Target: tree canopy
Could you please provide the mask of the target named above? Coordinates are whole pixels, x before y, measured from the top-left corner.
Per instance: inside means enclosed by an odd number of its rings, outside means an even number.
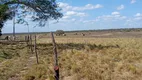
[[[16,15],[18,16],[16,17],[18,22],[18,23],[22,23],[26,22],[25,19],[25,18],[30,16],[31,20],[34,21],[39,22],[37,23],[41,26],[44,26],[46,23],[46,21],[52,19],[57,20],[62,17],[62,13],[60,13],[60,9],[61,10],[56,2],[56,0],[0,0],[0,32],[1,34],[1,30],[4,25],[4,23],[8,20],[13,18],[15,14]]]
[[[64,34],[65,32],[62,30],[56,30],[56,32],[55,32],[57,36],[60,36]]]

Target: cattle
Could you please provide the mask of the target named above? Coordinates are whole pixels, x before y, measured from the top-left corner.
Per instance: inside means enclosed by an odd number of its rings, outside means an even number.
[[[82,36],[85,36],[84,32],[83,34],[82,32]]]
[[[66,34],[63,34],[63,36],[66,36]]]

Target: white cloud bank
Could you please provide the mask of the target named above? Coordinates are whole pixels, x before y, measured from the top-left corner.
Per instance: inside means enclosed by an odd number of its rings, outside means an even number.
[[[68,19],[74,17],[83,17],[87,16],[87,14],[82,12],[69,11],[65,12],[67,13],[64,13],[63,19]]]
[[[70,6],[69,4],[61,2],[57,3],[59,4],[59,8],[60,6],[63,10],[64,11],[78,11],[91,10],[101,8],[104,6],[100,4],[93,5],[91,4],[88,4],[82,7]]]
[[[119,12],[112,12],[111,15],[105,15],[99,16],[97,17],[97,21],[108,20],[110,21],[123,20],[127,18],[126,16],[122,16]]]
[[[115,15],[120,15],[120,13],[118,12],[113,12],[110,14]]]
[[[135,16],[135,20],[142,20],[142,14],[140,13],[138,13],[133,16]]]
[[[134,16],[138,17],[142,17],[142,14],[140,13],[138,13]]]
[[[65,15],[68,16],[76,16],[83,17],[88,15],[86,14],[81,12],[69,11],[68,12],[67,11]]]
[[[118,26],[123,27],[140,27],[142,24],[142,23],[139,22],[142,20],[142,14],[140,13],[138,13],[131,17],[126,17],[128,16],[122,15],[119,11],[115,11],[107,15],[102,15],[98,16],[93,19],[89,19],[85,17],[89,15],[90,14],[87,14],[85,10],[92,10],[102,8],[103,6],[99,4],[96,5],[88,4],[82,7],[78,7],[69,5],[70,4],[60,2],[59,5],[63,10],[62,10],[64,14],[64,17],[61,19],[59,24],[61,24],[65,26],[70,26],[68,25],[77,26],[82,26],[87,25],[87,26],[89,25],[93,27],[93,25],[97,25],[101,27],[101,26],[105,26],[105,25],[114,27],[116,26],[120,27]],[[126,7],[122,4],[115,9],[119,10],[122,10]],[[136,1],[137,0],[132,0],[131,4],[132,3],[135,3]]]
[[[136,0],[131,0],[131,4],[137,3],[136,2]]]
[[[125,6],[123,5],[121,5],[117,7],[117,10],[121,10],[125,8]]]

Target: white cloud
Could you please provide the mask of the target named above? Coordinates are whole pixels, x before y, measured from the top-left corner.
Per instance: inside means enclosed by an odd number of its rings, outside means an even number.
[[[70,15],[75,15],[77,13],[73,11],[69,11],[65,13],[67,14],[65,15],[72,16]]]
[[[68,5],[70,4],[59,2],[59,7],[61,7],[63,11],[67,11],[72,9],[72,6]]]
[[[140,13],[138,13],[134,15],[136,17],[133,19],[138,20],[142,20],[142,14]]]
[[[63,19],[60,21],[60,25],[61,24],[65,26],[70,26],[72,27],[77,25],[81,27],[79,28],[82,29],[84,25],[84,27],[86,27],[91,26],[93,30],[94,29],[96,25],[97,28],[103,27],[104,28],[108,28],[105,26],[109,26],[110,29],[112,27],[113,28],[117,27],[115,28],[120,28],[120,27],[124,28],[129,27],[127,28],[132,27],[141,27],[142,25],[141,20],[142,22],[142,17],[139,16],[142,16],[142,14],[140,13],[135,14],[133,17],[127,17],[118,12],[113,12],[107,15],[103,15],[99,16],[94,19],[89,20],[91,19],[82,18],[80,19],[71,17],[68,19]],[[65,14],[68,14],[65,16],[69,15],[68,16],[70,15],[73,16],[73,15],[77,13],[75,12],[71,11]],[[84,28],[87,29],[89,28]]]
[[[77,20],[73,18],[72,20],[71,18],[71,21],[75,21]]]
[[[125,8],[125,6],[123,5],[121,5],[117,7],[117,10],[121,10]]]
[[[83,7],[73,7],[73,10],[81,11],[85,10],[89,10],[101,8],[104,7],[102,5],[98,4],[96,5],[88,4]]]
[[[142,17],[138,17],[134,18],[134,20],[139,20],[137,21],[142,20]]]
[[[118,19],[118,21],[122,20],[126,20],[128,18],[126,16],[122,16],[119,12],[113,12],[109,15],[104,15],[96,17],[96,19],[92,20],[88,20],[80,19],[82,20],[76,19],[74,20],[73,18],[72,20],[73,16],[83,17],[87,15],[84,13],[72,11],[68,11],[67,13],[66,11],[64,18],[63,16],[64,21],[69,21],[69,20],[82,22],[85,23],[90,23],[90,24],[95,22],[102,21],[117,21]]]
[[[70,6],[66,3],[59,2],[59,6],[62,7],[63,7]]]
[[[71,17],[70,16],[63,16],[63,19],[67,19]]]
[[[126,21],[125,25],[132,27],[141,27],[142,25],[141,21],[142,23],[142,14],[140,13],[136,13],[133,18],[128,18]]]
[[[73,21],[79,20],[79,18],[82,18],[88,15],[87,14],[82,12],[68,11],[64,14],[64,16],[60,19],[61,22],[70,22],[70,21],[73,22]],[[78,18],[78,17],[80,17]]]
[[[84,17],[89,15],[84,12],[86,10],[91,10],[96,9],[104,7],[103,6],[99,4],[96,5],[88,4],[81,7],[75,6],[68,5],[70,4],[60,2],[60,5],[59,5],[63,10],[64,16],[61,20],[61,23],[65,25],[65,23],[68,27],[68,24],[83,25],[93,25],[91,24],[96,25],[101,24],[102,26],[102,22],[104,26],[108,24],[108,25],[113,27],[114,26],[130,27],[136,26],[140,27],[137,25],[142,25],[140,22],[142,19],[142,14],[140,13],[135,14],[134,16],[130,18],[131,17],[127,17],[121,14],[120,13],[119,11],[115,11],[107,15],[103,15],[99,16],[92,20],[88,20]],[[125,7],[123,4],[119,6],[118,5],[117,10],[121,10],[125,8]],[[137,0],[133,0],[132,4],[133,3],[137,2],[135,1]]]
[[[91,4],[88,4],[82,7],[70,6],[69,4],[61,2],[59,2],[59,8],[60,6],[63,10],[64,11],[78,11],[91,10],[101,8],[104,6],[100,4],[93,5]]]
[[[118,20],[123,20],[127,18],[126,16],[119,15],[121,14],[118,12],[112,12],[111,15],[105,15],[97,17],[96,21],[105,20],[115,21]]]
[[[92,24],[97,23],[97,19],[93,20],[82,20],[81,22],[85,24]]]
[[[142,18],[134,17],[136,18],[131,18],[127,19],[124,25],[132,27],[141,27],[142,25],[141,21],[142,19]]]
[[[104,6],[100,4],[92,5],[94,4],[87,4],[83,6],[72,6],[67,3],[59,2],[58,5],[59,3],[59,7],[61,7],[64,15],[62,19],[62,21],[71,21],[69,20],[76,21],[72,18],[76,18],[76,20],[82,19],[84,17],[89,15],[84,12],[82,11],[88,10],[92,10],[96,9],[101,8]]]
[[[120,13],[118,12],[113,12],[110,14],[115,15],[120,15]]]
[[[131,4],[135,3],[137,1],[135,0],[131,0]]]
[[[142,14],[140,13],[138,13],[134,16],[138,17],[142,17]]]
[[[77,16],[82,17],[87,16],[87,14],[80,12],[70,11],[68,11],[64,14],[67,16]]]

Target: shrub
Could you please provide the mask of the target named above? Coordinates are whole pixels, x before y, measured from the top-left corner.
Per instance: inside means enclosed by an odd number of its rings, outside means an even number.
[[[56,33],[56,36],[60,36],[64,34],[64,31],[62,30],[58,30],[54,33]]]

